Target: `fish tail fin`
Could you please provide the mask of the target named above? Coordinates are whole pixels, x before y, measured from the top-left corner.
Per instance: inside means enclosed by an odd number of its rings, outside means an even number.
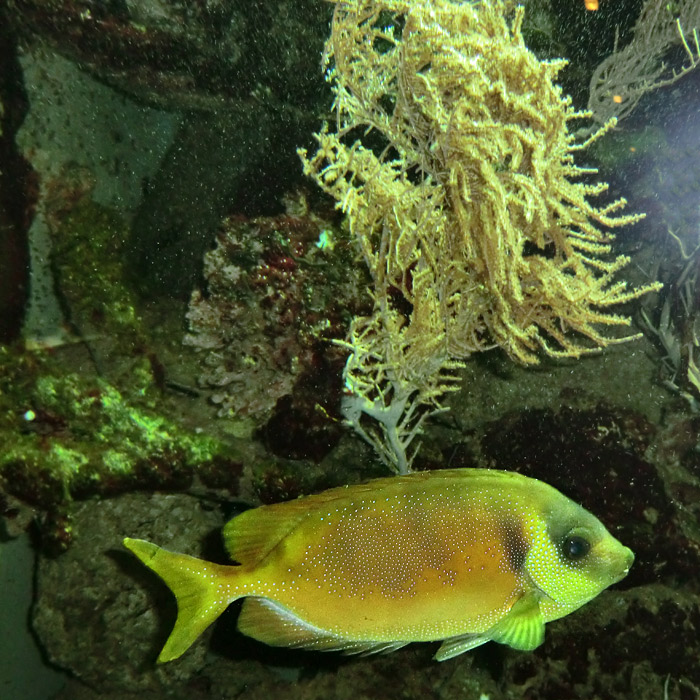
[[[235,567],[214,564],[186,555],[171,552],[145,540],[125,538],[122,543],[146,566],[154,571],[169,586],[177,601],[178,614],[175,625],[158,658],[159,662],[164,663],[180,657],[194,642],[223,612],[229,604],[241,596],[236,580]]]

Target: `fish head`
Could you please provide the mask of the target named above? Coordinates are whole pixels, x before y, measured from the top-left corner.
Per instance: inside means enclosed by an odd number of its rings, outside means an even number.
[[[603,590],[626,576],[634,560],[633,552],[612,536],[600,520],[584,508],[556,492],[556,498],[538,513],[530,533],[531,545],[526,558],[525,568],[532,584],[542,595],[541,609],[547,620],[555,619],[575,610],[598,595]]]

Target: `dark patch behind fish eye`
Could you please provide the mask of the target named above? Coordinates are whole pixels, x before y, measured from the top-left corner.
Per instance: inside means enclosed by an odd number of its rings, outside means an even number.
[[[522,521],[511,517],[505,517],[501,523],[502,539],[505,545],[504,549],[509,563],[512,570],[516,572],[523,569],[530,546],[524,532]]]

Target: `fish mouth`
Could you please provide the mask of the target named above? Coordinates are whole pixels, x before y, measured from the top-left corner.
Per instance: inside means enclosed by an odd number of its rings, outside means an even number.
[[[622,563],[623,569],[619,571],[619,573],[611,577],[614,584],[625,578],[628,574],[634,562],[635,558],[634,553],[628,547],[624,547],[622,552],[624,559]]]
[[[635,556],[631,549],[625,547],[625,557],[626,559],[625,563],[625,567],[622,575],[625,576],[628,574],[635,560]]]
[[[622,580],[627,576],[629,572],[629,568],[628,568],[618,574],[611,577],[612,584],[611,585],[618,582]]]

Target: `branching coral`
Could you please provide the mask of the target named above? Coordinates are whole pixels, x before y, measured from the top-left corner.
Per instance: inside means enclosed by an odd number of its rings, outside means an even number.
[[[628,318],[607,312],[609,307],[637,297],[647,289],[631,290],[613,276],[629,261],[623,256],[610,258],[611,229],[635,222],[640,215],[620,215],[624,199],[597,206],[590,199],[605,192],[607,185],[589,180],[596,171],[575,165],[574,155],[605,132],[609,124],[584,143],[576,143],[568,124],[588,115],[576,112],[555,81],[565,61],[541,62],[525,46],[521,32],[523,12],[503,0],[458,3],[447,0],[358,0],[337,3],[325,59],[335,94],[336,124],[317,133],[318,149],[312,156],[300,150],[305,170],[342,208],[373,280],[374,314],[353,320],[346,345],[351,352],[345,369],[348,419],[397,472],[410,468],[409,446],[426,414],[441,410],[443,393],[455,387],[454,369],[471,353],[499,345],[514,361],[535,364],[541,351],[553,357],[576,357],[616,341],[600,332],[601,325],[628,325]],[[362,413],[379,420],[379,432],[361,424]]]

